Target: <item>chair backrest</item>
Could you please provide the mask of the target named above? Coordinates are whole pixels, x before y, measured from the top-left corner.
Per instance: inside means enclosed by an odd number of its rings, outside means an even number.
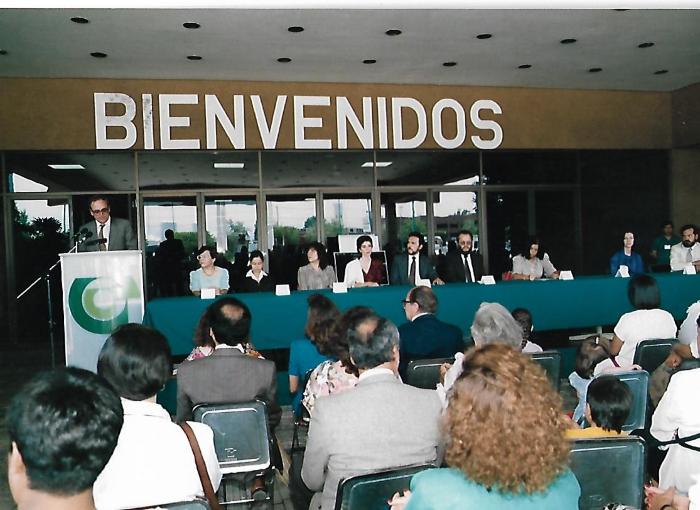
[[[678,341],[675,339],[652,339],[642,341],[637,345],[634,356],[634,363],[640,366],[650,374],[665,361],[671,351],[672,347]]]
[[[193,500],[165,504],[155,505],[151,507],[140,507],[134,510],[167,510],[171,509],[176,510],[209,510],[210,508],[208,502],[202,499],[197,498]]]
[[[527,354],[545,370],[550,381],[555,389],[559,392],[560,386],[561,362],[561,353],[556,350],[548,350],[540,352]]]
[[[581,488],[579,503],[579,510],[600,510],[604,505],[613,502],[641,509],[644,496],[643,489],[645,466],[645,443],[641,438],[634,436],[573,440],[571,446],[571,469],[577,478]]]
[[[257,471],[268,468],[270,464],[270,434],[265,404],[259,400],[245,403],[227,404],[203,404],[196,406],[193,410],[194,420],[206,424],[211,427],[214,433],[214,444],[220,467],[223,474]]]
[[[440,382],[440,374],[439,376],[440,366],[444,363],[454,363],[454,357],[447,358],[427,359],[410,361],[407,367],[404,383],[415,387],[427,389],[435,389],[438,382]]]
[[[433,465],[418,465],[403,468],[359,475],[344,479],[340,481],[336,497],[335,510],[363,510],[388,508],[387,501],[398,491],[402,491],[409,488],[410,482],[414,474],[423,470],[433,468]]]
[[[633,398],[632,408],[627,420],[622,428],[623,431],[630,432],[635,430],[644,428],[646,419],[648,396],[648,387],[649,373],[643,370],[635,370],[626,372],[615,372],[605,375],[611,375],[626,383],[632,392]]]

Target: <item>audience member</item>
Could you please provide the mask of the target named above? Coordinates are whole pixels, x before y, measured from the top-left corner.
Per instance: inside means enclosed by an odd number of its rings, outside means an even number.
[[[307,338],[291,342],[289,354],[289,390],[293,395],[292,408],[296,416],[301,415],[301,401],[305,387],[301,383],[305,383],[305,378],[307,373],[325,361],[333,360],[332,356],[326,353],[335,324],[339,318],[340,314],[335,304],[328,298],[319,294],[313,294],[308,297],[308,310],[305,334]]]
[[[217,295],[225,294],[228,290],[229,286],[229,275],[226,269],[214,265],[217,255],[216,251],[213,247],[201,246],[197,252],[197,259],[200,265],[199,269],[190,272],[190,289],[193,294],[197,296],[201,294],[202,289],[214,289]]]
[[[627,435],[622,429],[631,411],[633,400],[631,391],[627,385],[612,375],[603,375],[592,380],[588,386],[584,414],[589,425],[586,429],[572,428],[567,431],[567,438],[571,439]]]
[[[698,510],[700,507],[700,476],[694,476],[694,483],[691,487],[686,496],[677,492],[674,487],[665,490],[652,486],[645,486],[645,501],[647,510]]]
[[[670,256],[670,266],[672,271],[682,271],[689,265],[693,265],[697,271],[700,269],[700,243],[698,243],[698,227],[692,224],[688,224],[681,227],[681,242],[672,246]]]
[[[422,253],[424,242],[423,235],[418,232],[412,232],[408,234],[406,245],[406,252],[402,254],[397,254],[394,258],[390,275],[390,280],[392,285],[406,285],[415,286],[420,284],[419,280],[430,280],[433,284],[440,285],[444,283],[439,277],[428,256]]]
[[[48,509],[57,510],[94,510],[93,484],[114,451],[123,421],[123,414],[119,398],[103,379],[88,371],[76,368],[61,368],[37,375],[13,397],[6,411],[6,421],[10,444],[7,466],[9,488],[18,510]]]
[[[128,220],[111,216],[111,206],[107,195],[95,195],[89,198],[89,211],[94,220],[81,226],[79,232],[85,232],[88,240],[78,245],[78,252],[133,250],[138,249],[137,240],[131,225]]]
[[[620,367],[629,369],[632,365],[637,345],[643,340],[661,338],[676,338],[676,325],[672,315],[666,311],[660,309],[660,292],[655,279],[649,275],[639,274],[631,278],[628,284],[628,298],[635,310],[622,315],[614,329],[614,336],[608,349],[610,358],[601,362],[596,366],[594,374],[597,375],[613,367]]]
[[[271,292],[275,290],[275,281],[263,270],[264,260],[264,254],[259,250],[253,250],[250,255],[250,268],[246,273],[240,285],[240,292],[246,293],[255,292]]]
[[[532,280],[539,279],[544,277],[558,279],[559,273],[551,262],[547,253],[542,248],[539,239],[535,238],[531,238],[521,250],[519,254],[513,257],[512,262],[512,278],[518,280]]]
[[[104,344],[98,359],[97,370],[120,395],[124,412],[124,423],[115,452],[94,484],[94,496],[98,510],[117,510],[190,500],[204,495],[190,443],[181,428],[172,422],[169,413],[155,401],[157,393],[168,381],[172,372],[170,348],[164,336],[151,328],[136,324],[127,324],[116,329]],[[214,490],[218,488],[221,477],[211,429],[206,425],[193,422],[189,424],[197,438]]]
[[[345,267],[344,281],[348,287],[374,287],[388,283],[386,277],[386,270],[382,262],[378,259],[372,259],[373,242],[371,236],[367,235],[362,235],[357,238],[356,243],[360,257],[349,262]]]
[[[665,221],[661,224],[662,234],[653,240],[650,255],[654,264],[653,271],[666,272],[670,271],[670,255],[672,246],[681,242],[681,238],[674,234],[673,223],[670,221]]]
[[[697,345],[696,341],[697,337],[697,321],[700,316],[700,300],[688,306],[686,318],[683,321],[679,329],[677,338],[679,343],[690,346],[693,357],[697,358],[700,357],[697,349]]]
[[[639,274],[644,272],[644,264],[641,256],[637,253],[632,251],[634,244],[634,233],[625,231],[623,239],[623,248],[620,250],[614,253],[610,260],[610,274],[614,276],[616,275],[621,266],[627,267],[629,276]]]
[[[156,271],[159,291],[161,296],[176,296],[184,294],[183,265],[183,261],[185,257],[185,251],[183,243],[180,239],[176,239],[172,229],[167,229],[164,233],[165,239],[159,246],[155,253]]]
[[[459,249],[455,251],[448,252],[446,256],[444,268],[444,278],[445,282],[463,282],[471,283],[478,282],[483,275],[483,260],[480,254],[473,250],[473,236],[471,232],[467,230],[461,230],[458,234],[457,241]]]
[[[433,391],[419,389],[402,384],[398,377],[399,337],[397,328],[388,320],[372,315],[361,321],[348,335],[351,358],[360,371],[359,384],[351,391],[318,400],[311,420],[301,476],[308,488],[317,492],[311,502],[310,509],[333,510],[339,481],[350,476],[372,471],[420,463],[436,461],[439,431],[438,426],[441,408],[439,400]]]
[[[549,382],[543,370],[529,359],[508,346],[490,344],[468,351],[463,360],[463,371],[453,389],[443,428],[446,444],[445,459],[450,468],[428,469],[413,476],[411,483],[411,492],[402,496],[396,494],[391,502],[393,510],[487,508],[503,510],[533,510],[563,508],[571,509],[578,508],[580,488],[575,476],[568,468],[569,445],[564,435],[568,420],[563,416],[561,399]]]
[[[531,313],[526,308],[515,308],[511,314],[521,328],[522,334],[521,351],[524,353],[534,353],[541,352],[544,350],[539,345],[531,341],[532,334],[534,330]]]
[[[438,302],[437,297],[430,287],[419,286],[411,289],[402,303],[408,322],[399,326],[400,346],[400,357],[399,372],[403,378],[409,361],[424,359],[449,357],[462,350],[464,346],[462,331],[456,326],[443,322],[436,317]]]
[[[315,290],[331,288],[336,279],[335,273],[333,267],[329,265],[328,259],[325,247],[322,243],[316,242],[312,242],[306,250],[307,264],[299,268],[297,274],[298,290]]]
[[[600,336],[592,336],[585,339],[579,346],[575,360],[575,370],[570,374],[568,379],[572,387],[576,391],[578,399],[578,403],[572,415],[572,420],[577,423],[581,421],[584,415],[587,400],[587,389],[593,378],[594,370],[597,364],[609,357],[607,349],[600,342]]]

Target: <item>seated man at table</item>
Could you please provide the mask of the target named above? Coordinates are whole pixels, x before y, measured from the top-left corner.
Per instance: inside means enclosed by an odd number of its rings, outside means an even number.
[[[458,235],[458,251],[448,252],[445,264],[445,271],[444,278],[447,283],[454,282],[471,283],[478,282],[483,275],[483,260],[480,254],[473,251],[473,236],[471,232],[467,230],[461,230]]]
[[[333,510],[339,481],[353,475],[415,464],[435,462],[437,454],[441,405],[436,392],[404,385],[397,376],[399,357],[399,337],[397,328],[388,320],[373,315],[366,318],[347,334],[351,358],[360,371],[358,384],[351,390],[318,399],[311,420],[302,470],[302,478],[309,489],[316,491],[309,509]]]
[[[698,227],[691,224],[681,226],[681,234],[682,238],[681,242],[671,247],[670,258],[671,271],[683,271],[687,266],[692,264],[696,270],[700,270],[700,243],[698,243]]]
[[[408,234],[405,253],[396,255],[393,262],[390,275],[390,283],[393,285],[409,285],[414,286],[419,284],[419,280],[430,280],[433,284],[440,285],[444,283],[439,277],[428,256],[420,252],[424,247],[423,236],[420,232],[412,232]]]
[[[443,322],[436,317],[438,302],[437,297],[430,287],[419,286],[411,289],[403,302],[404,311],[408,322],[399,326],[400,346],[400,357],[399,372],[403,378],[409,361],[422,359],[441,358],[449,357],[463,350],[463,344],[462,331],[456,326]]]

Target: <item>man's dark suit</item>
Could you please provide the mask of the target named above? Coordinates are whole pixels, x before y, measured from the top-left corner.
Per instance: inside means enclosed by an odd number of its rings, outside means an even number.
[[[410,282],[408,277],[409,265],[408,266],[409,257],[408,253],[404,252],[395,256],[392,266],[390,277],[390,283],[393,285],[409,285],[414,286],[415,282]],[[438,277],[437,273],[432,265],[428,256],[420,254],[418,259],[419,271],[419,278],[424,279],[428,279],[432,281]]]
[[[443,280],[448,283],[459,282],[466,282],[465,268],[463,258],[461,253],[458,249],[458,251],[449,252],[446,257],[444,268]],[[483,275],[483,260],[481,255],[472,251],[470,254],[475,280],[478,282]]]
[[[400,360],[399,371],[403,378],[409,361],[421,359],[443,358],[452,356],[457,352],[463,351],[464,344],[462,331],[456,326],[441,321],[433,314],[426,314],[417,317],[412,321],[403,324],[399,327],[400,343]]]
[[[130,223],[126,219],[111,217],[110,222],[110,230],[108,247],[109,251],[128,250],[137,250],[137,241]],[[85,242],[79,245],[78,252],[88,252],[99,251],[98,233],[96,221],[93,220],[81,226],[79,232],[85,230],[91,233]]]

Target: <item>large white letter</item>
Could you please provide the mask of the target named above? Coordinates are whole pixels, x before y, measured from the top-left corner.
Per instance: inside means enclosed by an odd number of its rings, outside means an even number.
[[[322,118],[318,117],[311,117],[305,118],[304,111],[305,106],[330,106],[330,96],[294,96],[294,122],[295,144],[295,149],[332,149],[331,139],[305,139],[305,128],[323,128]]]
[[[502,114],[501,107],[495,101],[489,100],[476,100],[473,104],[470,110],[470,119],[475,128],[480,129],[487,129],[493,131],[494,135],[491,140],[483,140],[480,136],[472,135],[471,140],[475,147],[481,149],[496,149],[502,143],[503,137],[503,132],[501,127],[497,122],[490,120],[484,120],[479,117],[479,110],[486,109],[491,110],[496,114]]]
[[[235,121],[235,126],[233,125],[219,101],[216,95],[205,94],[205,101],[206,131],[206,141],[207,149],[217,149],[217,136],[216,121],[218,120],[235,149],[245,149],[245,131],[243,97],[242,95],[234,95],[233,110],[233,114]]]
[[[150,150],[154,149],[154,137],[153,114],[152,94],[142,94],[142,112],[144,135],[144,149]]]
[[[348,149],[347,136],[347,123],[349,122],[362,145],[366,149],[373,149],[373,134],[372,103],[370,97],[363,97],[363,111],[364,125],[360,121],[346,97],[345,96],[336,97],[336,114],[338,145],[339,149]]]
[[[449,149],[454,149],[460,147],[466,138],[466,120],[465,113],[460,103],[453,99],[446,98],[438,101],[434,106],[432,110],[432,122],[433,138],[442,148]],[[445,108],[450,108],[455,112],[456,118],[456,136],[452,139],[445,138],[443,134],[442,123],[442,113]]]
[[[137,133],[136,128],[132,121],[135,117],[136,111],[136,105],[134,100],[130,96],[120,93],[94,93],[95,130],[96,142],[96,149],[127,149],[132,147],[136,143],[137,137]],[[106,112],[106,103],[116,103],[124,105],[125,111],[123,115],[115,116],[108,116]],[[124,128],[126,132],[124,138],[116,139],[107,139],[107,127],[115,126]]]
[[[253,107],[256,120],[264,149],[275,149],[279,133],[283,113],[286,102],[287,95],[277,96],[271,124],[268,127],[262,102],[259,95],[251,95],[251,102]]]
[[[198,104],[198,96],[195,94],[159,94],[159,101],[160,143],[160,149],[200,149],[200,143],[198,139],[184,139],[172,140],[170,130],[174,127],[190,127],[190,117],[174,117],[170,115],[170,106],[173,104],[187,104],[194,105]]]
[[[379,149],[388,149],[388,127],[387,118],[386,97],[377,97],[378,127]]]
[[[426,113],[422,105],[415,98],[392,98],[392,114],[393,136],[393,145],[394,149],[406,149],[417,148],[425,141],[427,134],[427,118]],[[409,108],[416,114],[418,127],[416,135],[412,138],[408,139],[403,139],[402,112],[403,108]]]

